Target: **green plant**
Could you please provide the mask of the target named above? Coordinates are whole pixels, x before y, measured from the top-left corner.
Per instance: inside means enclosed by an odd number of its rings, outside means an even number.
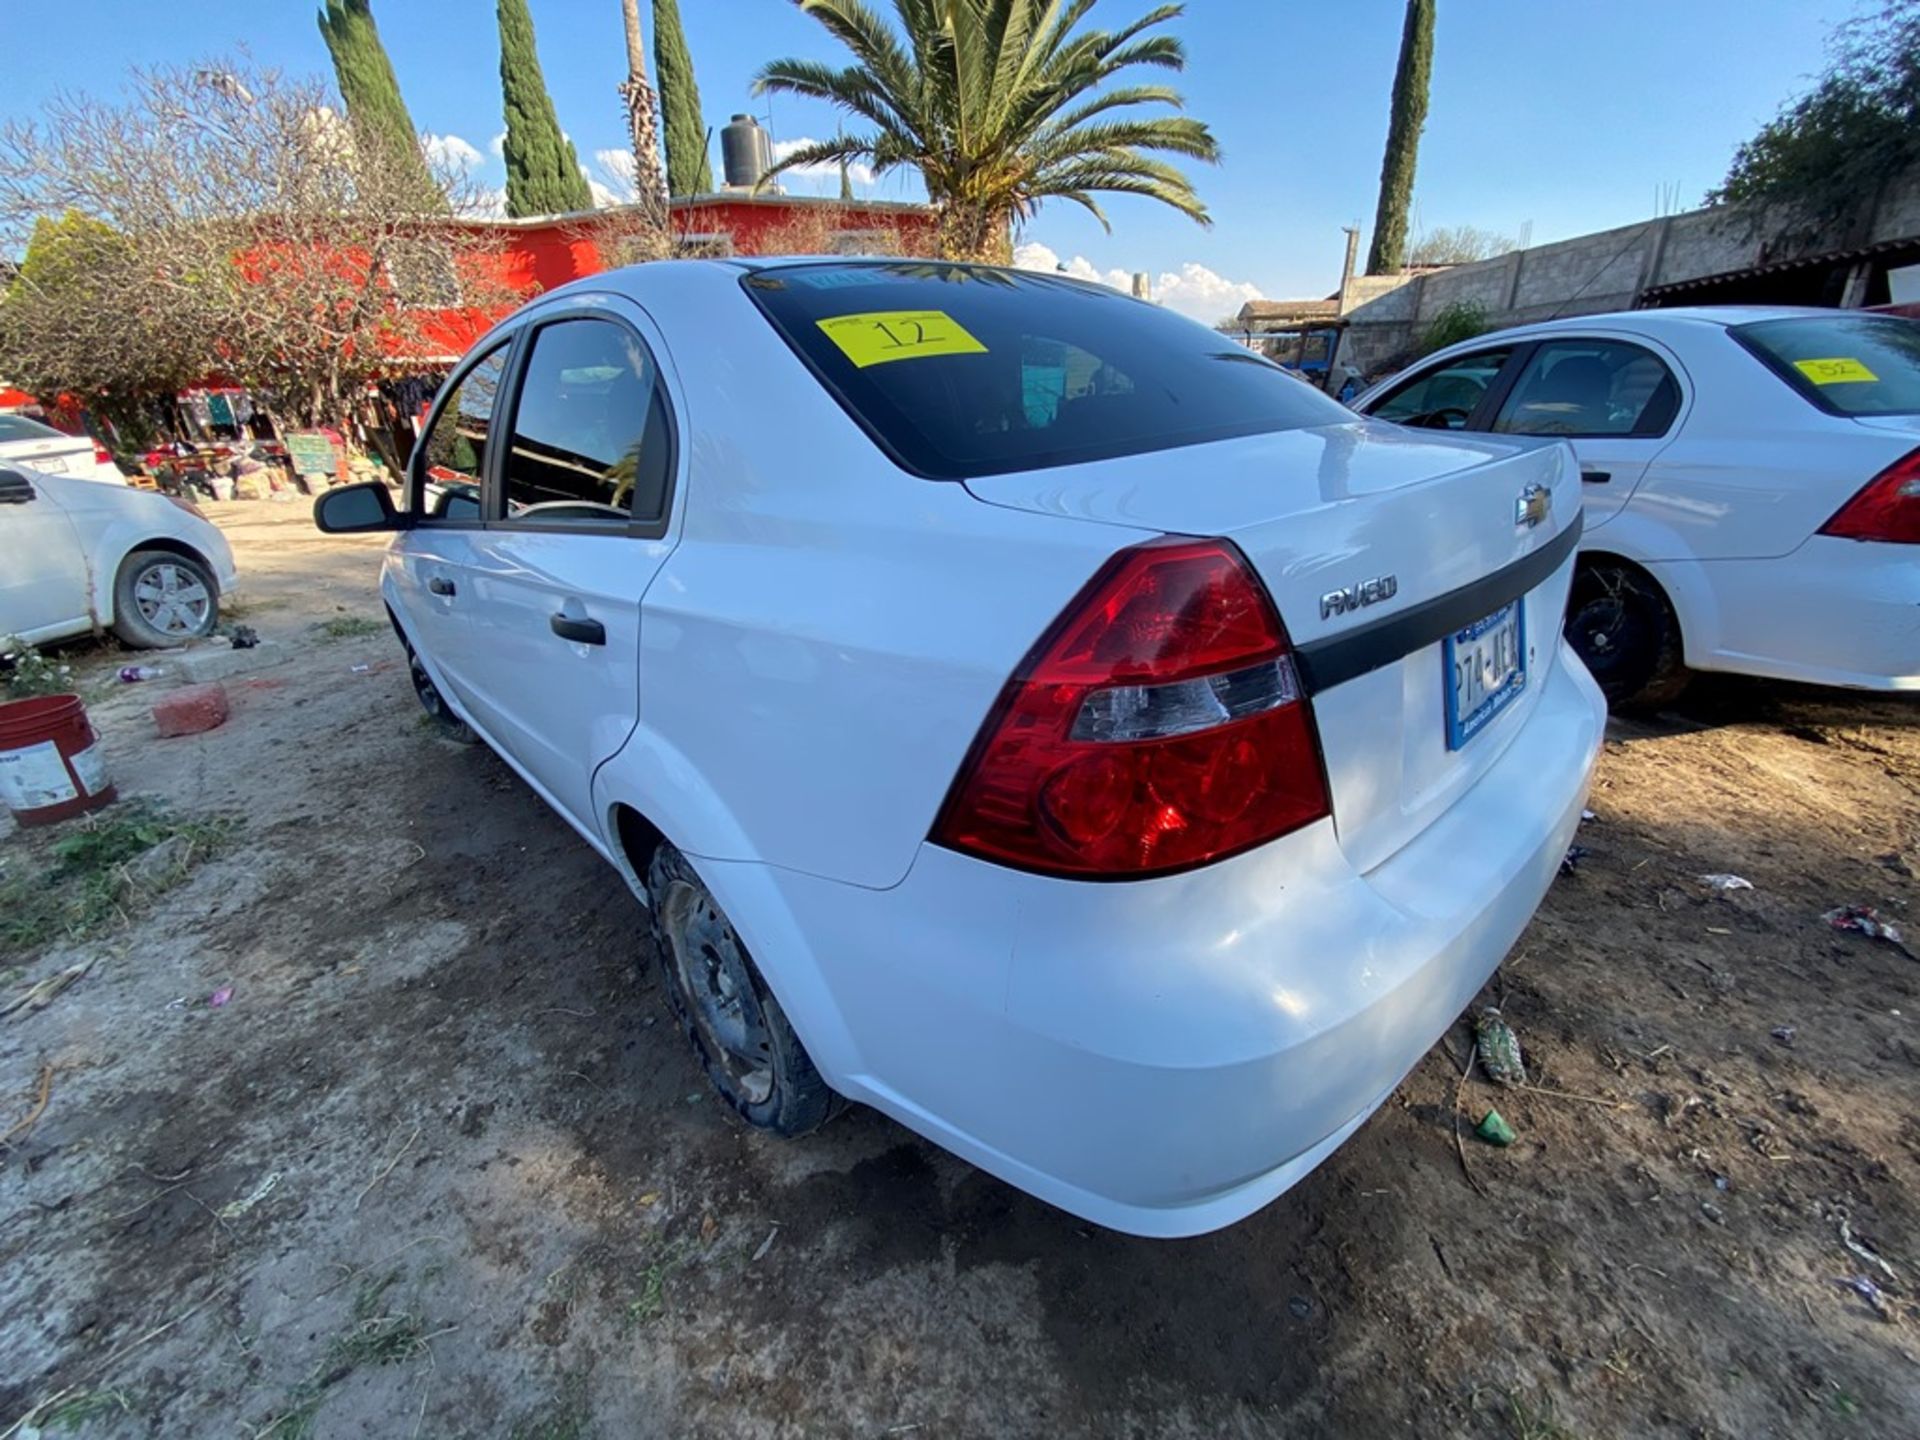
[[[382,153],[415,184],[431,208],[443,208],[391,64],[371,12],[370,0],[328,0],[318,15],[319,27],[334,65],[337,82],[357,144]]]
[[[1408,0],[1391,99],[1390,123],[1384,152],[1373,236],[1366,271],[1373,275],[1399,273],[1405,266],[1409,219],[1417,162],[1418,145],[1428,111],[1436,0]]]
[[[368,637],[382,633],[389,627],[378,620],[356,615],[340,615],[318,622],[314,627],[326,640],[331,641]]]
[[[419,1315],[389,1312],[382,1302],[387,1291],[400,1280],[402,1271],[394,1270],[379,1279],[364,1282],[356,1293],[349,1328],[331,1342],[329,1354],[336,1363],[354,1366],[365,1364],[393,1364],[405,1361],[425,1349],[425,1326]]]
[[[70,666],[43,655],[36,647],[15,637],[0,638],[0,671],[4,671],[4,699],[19,699],[68,692],[73,684]]]
[[[1484,307],[1475,302],[1453,302],[1439,311],[1422,332],[1419,341],[1419,353],[1424,355],[1485,333],[1490,324]]]
[[[0,953],[25,952],[63,938],[81,938],[135,902],[125,883],[123,866],[140,855],[179,836],[187,839],[175,866],[142,882],[142,894],[153,895],[177,883],[195,865],[227,845],[238,822],[221,817],[190,820],[176,819],[159,805],[130,801],[84,819],[46,849],[52,864],[31,871],[11,869],[0,883]]]
[[[662,123],[669,193],[673,195],[703,194],[713,190],[707,138],[694,71],[683,32],[678,0],[653,0],[655,71]]]
[[[526,0],[497,0],[505,124],[503,155],[506,171],[506,213],[511,217],[548,215],[589,210],[594,204],[573,145],[561,130],[538,60],[533,25]]]
[[[1182,69],[1184,48],[1172,35],[1147,34],[1184,13],[1181,4],[1162,4],[1113,32],[1079,28],[1095,0],[1063,5],[1041,0],[975,0],[961,6],[894,0],[898,30],[863,0],[799,0],[800,7],[852,53],[855,64],[842,70],[810,59],[782,59],[761,68],[755,89],[823,99],[873,128],[800,147],[773,167],[766,179],[798,166],[861,162],[878,174],[901,168],[917,169],[938,215],[940,258],[1006,263],[1011,257],[1011,227],[1051,198],[1072,201],[1107,225],[1097,194],[1143,195],[1207,224],[1210,220],[1187,175],[1152,151],[1215,162],[1220,150],[1206,124],[1186,116],[1133,114],[1139,106],[1181,106],[1183,97],[1167,85],[1125,83],[1136,67]]]
[[[1788,104],[1737,150],[1724,181],[1706,197],[1709,203],[1757,201],[1782,203],[1818,232],[1844,226],[1872,204],[1884,182],[1920,162],[1920,0],[1889,0],[1875,13],[1848,21],[1834,33],[1829,63],[1811,91]]]

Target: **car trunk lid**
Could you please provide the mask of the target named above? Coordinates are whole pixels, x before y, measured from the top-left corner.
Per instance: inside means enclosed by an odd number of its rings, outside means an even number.
[[[1261,435],[1086,464],[972,478],[966,487],[986,503],[1130,528],[1231,538],[1258,571],[1288,628],[1319,727],[1337,833],[1350,862],[1369,871],[1415,837],[1493,764],[1524,720],[1556,657],[1581,501],[1577,466],[1565,445],[1483,437],[1438,439],[1389,427],[1357,422]],[[1450,744],[1445,638],[1516,601],[1525,674],[1493,716]]]

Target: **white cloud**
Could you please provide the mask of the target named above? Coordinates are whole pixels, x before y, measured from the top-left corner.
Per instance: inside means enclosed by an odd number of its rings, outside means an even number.
[[[840,169],[834,162],[801,166],[782,172],[776,183],[796,192],[839,195]],[[809,137],[774,142],[772,149],[776,161],[821,142]],[[871,166],[862,162],[853,162],[847,170],[857,193],[863,187],[870,190],[876,178]]]
[[[429,162],[435,169],[464,174],[472,171],[483,163],[481,152],[459,135],[439,135],[429,132],[421,136],[421,143]]]
[[[593,152],[593,160],[600,170],[597,175],[589,175],[590,182],[596,183],[618,197],[620,203],[631,201],[635,193],[633,181],[634,161],[631,150],[623,148],[603,148]]]
[[[500,219],[506,217],[506,195],[503,187],[476,186],[471,188],[462,195],[460,201],[460,213],[471,218]]]
[[[488,147],[491,154],[497,158],[503,157],[506,133],[503,129],[490,139]]]
[[[595,176],[588,165],[583,162],[579,164],[580,173],[588,184],[593,206],[597,208],[606,208],[627,203],[632,197],[631,184],[626,184],[623,189],[616,189]]]
[[[1249,282],[1236,282],[1197,262],[1188,261],[1177,271],[1166,271],[1153,278],[1153,298],[1166,307],[1210,325],[1234,313],[1248,300],[1264,298],[1259,287]],[[1131,272],[1118,268],[1102,271],[1080,254],[1064,262],[1055,250],[1038,242],[1024,242],[1015,248],[1013,260],[1016,267],[1063,274],[1131,292]]]

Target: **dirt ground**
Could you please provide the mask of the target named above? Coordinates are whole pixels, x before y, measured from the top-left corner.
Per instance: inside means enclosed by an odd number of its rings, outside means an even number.
[[[330,638],[319,621],[379,617],[376,544],[320,537],[297,506],[223,505],[261,647],[222,730],[172,742],[149,738],[154,685],[112,687],[109,649],[78,652],[113,771],[127,794],[244,822],[227,850],[87,942],[0,957],[0,1001],[86,956],[99,963],[44,1009],[0,1021],[0,1131],[29,1115],[52,1066],[46,1109],[0,1151],[0,1433],[190,1437],[1061,1436],[1916,1436],[1920,1423],[1920,963],[1821,923],[1828,907],[1865,902],[1920,930],[1920,705],[1732,681],[1703,685],[1656,723],[1613,722],[1577,870],[1563,878],[1489,990],[1526,1043],[1536,1091],[1460,1081],[1470,1037],[1461,1023],[1354,1139],[1290,1195],[1227,1232],[1174,1244],[1108,1234],[1026,1197],[863,1109],[798,1144],[748,1134],[709,1095],[652,979],[640,911],[615,876],[493,756],[427,734],[388,633]],[[1469,1134],[1491,1103],[1519,1134],[1504,1151]],[[0,865],[34,865],[48,840],[8,830]],[[1721,895],[1696,878],[1737,872],[1755,888]],[[1875,1280],[1880,1306],[1842,1282]]]

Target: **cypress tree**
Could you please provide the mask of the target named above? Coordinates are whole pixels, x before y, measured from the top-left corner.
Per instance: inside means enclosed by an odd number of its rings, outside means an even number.
[[[418,137],[372,15],[369,0],[328,0],[316,18],[334,65],[338,87],[357,143],[371,150],[385,152],[411,183],[417,183],[424,202],[434,208],[444,208],[444,198],[433,180],[421,150]]]
[[[1404,267],[1419,140],[1428,110],[1436,0],[1407,0],[1405,21],[1391,100],[1391,115],[1383,161],[1377,210],[1367,269],[1370,275],[1397,273]]]
[[[506,129],[503,152],[506,169],[506,207],[509,217],[562,213],[592,209],[592,197],[572,144],[562,132],[538,62],[533,27],[526,0],[498,0],[502,82]]]
[[[655,71],[663,120],[669,194],[679,196],[708,193],[713,187],[706,135],[692,63],[683,32],[678,0],[653,0]]]

